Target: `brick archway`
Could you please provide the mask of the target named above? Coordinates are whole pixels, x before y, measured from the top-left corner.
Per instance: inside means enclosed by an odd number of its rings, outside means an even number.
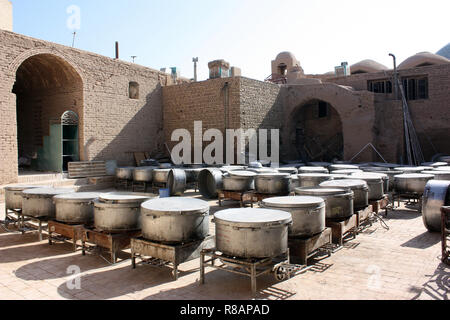
[[[84,86],[83,75],[75,65],[58,52],[53,50],[30,50],[17,57],[10,66],[10,73],[14,71],[14,81],[11,87],[11,92],[15,95],[16,125],[17,152],[18,166],[24,170],[62,172],[61,166],[64,150],[58,143],[64,139],[58,128],[62,114],[71,110],[80,116],[79,127],[83,128],[83,104]],[[83,130],[79,130],[77,147],[80,152],[73,160],[83,159]]]
[[[286,87],[286,94],[284,102],[284,117],[282,135],[281,133],[283,146],[282,154],[288,158],[297,157],[299,156],[292,152],[292,133],[294,129],[295,123],[294,119],[297,112],[311,101],[322,101],[333,107],[336,116],[340,119],[342,126],[343,148],[343,160],[349,160],[364,147],[367,143],[374,142],[374,135],[373,131],[375,119],[375,111],[373,108],[373,101],[374,97],[372,93],[366,92],[355,91],[351,88],[328,83],[313,85],[296,85]],[[364,160],[372,161],[371,154]]]

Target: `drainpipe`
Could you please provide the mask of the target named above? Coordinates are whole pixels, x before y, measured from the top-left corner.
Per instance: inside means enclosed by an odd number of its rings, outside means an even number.
[[[396,58],[394,54],[390,53],[389,56],[391,56],[393,58],[394,68],[394,76],[393,74],[394,80],[394,96],[395,100],[398,100],[398,94],[399,90],[398,83],[398,76],[397,67]]]

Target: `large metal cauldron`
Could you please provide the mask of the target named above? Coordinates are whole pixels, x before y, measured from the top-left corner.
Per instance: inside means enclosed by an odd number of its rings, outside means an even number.
[[[283,197],[271,198],[263,200],[262,206],[267,209],[273,209],[291,212],[293,223],[289,230],[289,236],[296,237],[307,238],[318,234],[324,231],[326,227],[326,207],[325,202],[322,198],[302,196],[298,196],[294,197]]]
[[[332,165],[331,165],[327,168],[331,171],[346,170],[358,170],[359,168],[360,167],[356,165],[342,164],[334,164]]]
[[[168,175],[167,181],[167,185],[170,191],[170,195],[173,196],[179,196],[183,195],[186,190],[187,186],[187,178],[184,170],[180,169],[171,169]]]
[[[429,181],[434,179],[434,175],[414,174],[401,174],[403,175],[398,175],[394,177],[395,181],[395,191],[400,194],[414,194],[423,195],[426,185]]]
[[[48,188],[48,186],[33,186],[19,185],[17,186],[12,186],[6,187],[4,188],[5,192],[5,206],[7,210],[18,210],[22,209],[23,193],[25,190],[41,188]]]
[[[370,173],[364,172],[366,173],[356,173],[349,176],[349,179],[355,180],[364,180],[368,184],[369,190],[369,201],[375,201],[379,200],[383,198],[385,194],[385,190],[388,191],[387,189],[389,186],[389,178],[387,175],[375,173]]]
[[[216,245],[217,249],[226,255],[233,257],[248,258],[258,258],[275,257],[287,252],[288,246],[288,231],[289,227],[292,223],[292,217],[289,212],[276,210],[262,209],[232,209],[221,211],[215,214],[216,236]]]
[[[94,224],[97,229],[111,233],[140,230],[141,226],[140,221],[140,204],[155,196],[148,194],[126,193],[109,193],[100,195],[99,199],[94,202]]]
[[[290,174],[276,173],[269,173],[267,174],[260,174],[255,177],[255,190],[259,193],[263,194],[278,195],[288,195],[291,191],[290,187],[291,183]]]
[[[256,173],[248,171],[231,171],[223,177],[223,190],[227,191],[244,192],[254,189],[255,183],[254,185],[254,180]]]
[[[294,192],[295,188],[301,187],[300,186],[300,180],[298,176],[299,175],[291,175],[290,180],[291,178],[290,187],[290,192]]]
[[[164,184],[167,183],[168,177],[171,170],[172,169],[155,169],[153,172],[153,182],[156,183]]]
[[[425,227],[431,232],[441,232],[442,226],[442,222],[441,207],[450,205],[450,181],[429,181],[426,186],[423,197],[422,210],[422,214]]]
[[[280,173],[287,173],[291,175],[296,174],[298,174],[298,169],[294,167],[281,167],[276,170]]]
[[[55,205],[53,201],[53,197],[57,195],[70,193],[74,193],[76,190],[68,188],[66,189],[44,188],[38,188],[36,189],[30,189],[23,191],[23,195],[22,210],[23,215],[28,216],[39,218],[55,218]]]
[[[218,197],[219,190],[223,190],[223,172],[219,169],[209,168],[201,171],[199,175],[199,179],[198,184],[199,190],[202,196],[208,199],[213,199]]]
[[[329,170],[327,168],[323,167],[310,167],[306,166],[304,167],[300,167],[298,170],[299,174],[310,173],[323,173],[328,174],[329,172]]]
[[[295,193],[300,196],[309,196],[320,197],[326,201],[326,215],[327,219],[338,220],[345,219],[351,217],[354,213],[354,192],[347,189],[331,188],[325,188],[317,187],[315,188],[299,188],[295,189]]]
[[[135,169],[135,167],[117,167],[115,171],[117,180],[118,179],[127,180],[133,180],[133,173]]]
[[[98,199],[100,193],[69,193],[69,194],[56,195],[53,199],[56,209],[55,213],[56,221],[69,224],[91,224],[94,220],[94,201]]]
[[[363,180],[357,180],[343,179],[341,180],[329,181],[321,183],[319,187],[328,188],[333,188],[346,189],[350,190],[354,192],[354,209],[361,209],[365,208],[369,206],[369,188],[367,182]]]
[[[133,180],[136,182],[142,182],[151,183],[153,180],[153,171],[158,168],[156,167],[138,167],[133,170]]]
[[[300,187],[314,187],[318,186],[323,182],[335,179],[329,174],[321,173],[311,173],[307,174],[298,174]]]
[[[144,238],[153,241],[159,241],[167,243],[181,243],[204,239],[209,233],[209,213],[210,207],[208,203],[201,200],[189,198],[158,198],[142,203],[141,208],[142,231]]]
[[[450,172],[444,171],[432,170],[434,171],[424,171],[420,173],[425,174],[432,175],[434,176],[434,180],[450,180]]]

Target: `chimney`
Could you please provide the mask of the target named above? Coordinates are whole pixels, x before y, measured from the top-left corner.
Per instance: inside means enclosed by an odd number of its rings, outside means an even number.
[[[0,0],[0,29],[13,32],[13,7],[12,3],[8,0]]]
[[[117,40],[115,43],[115,59],[119,59],[119,43]]]

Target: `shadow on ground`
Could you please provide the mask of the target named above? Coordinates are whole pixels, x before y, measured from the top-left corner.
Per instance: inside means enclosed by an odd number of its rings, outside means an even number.
[[[413,300],[431,299],[432,300],[449,300],[450,296],[450,267],[442,263],[437,267],[437,268],[433,275],[429,275],[430,279],[421,287],[412,287],[409,291],[417,293],[413,298]]]
[[[424,233],[412,239],[401,245],[403,247],[413,248],[420,249],[426,249],[431,247],[435,245],[441,241],[441,235],[438,233],[424,232]]]

